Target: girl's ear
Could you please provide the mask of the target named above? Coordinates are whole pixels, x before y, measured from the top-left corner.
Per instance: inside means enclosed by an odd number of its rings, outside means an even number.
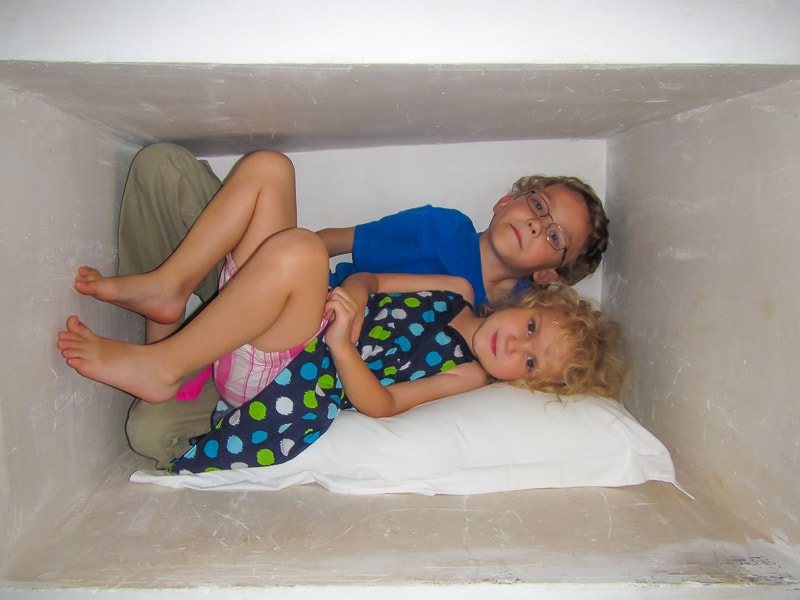
[[[497,201],[493,208],[493,212],[496,214],[516,198],[512,195],[506,195]]]
[[[555,269],[550,268],[548,269],[541,270],[533,273],[533,279],[535,283],[541,286],[547,285],[556,282],[559,278],[558,274]]]

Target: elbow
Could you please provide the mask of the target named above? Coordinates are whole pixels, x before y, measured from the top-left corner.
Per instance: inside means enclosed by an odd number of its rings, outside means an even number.
[[[359,409],[359,412],[363,414],[372,418],[381,418],[394,416],[399,413],[383,408],[370,407],[370,408],[362,410]]]

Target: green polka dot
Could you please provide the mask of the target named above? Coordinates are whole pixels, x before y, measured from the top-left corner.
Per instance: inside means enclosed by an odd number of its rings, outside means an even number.
[[[318,386],[322,389],[333,389],[335,381],[333,377],[328,374],[324,374],[319,378],[318,382]]]
[[[455,362],[451,359],[443,363],[440,370],[442,372],[446,371],[456,366]]]
[[[419,307],[421,303],[419,299],[414,297],[409,297],[404,300],[404,303],[409,307],[414,308]]]
[[[208,467],[204,469],[204,472],[218,471],[223,469],[221,469],[216,467]]]
[[[384,372],[384,375],[393,375],[397,373],[398,369],[394,366],[389,366],[391,367],[386,367],[383,372]]]
[[[391,303],[392,299],[390,296],[385,296],[379,301],[378,305],[381,307],[389,303]]]
[[[267,408],[265,404],[259,401],[251,401],[249,404],[249,414],[251,418],[257,421],[265,420],[267,412]]]
[[[257,452],[256,459],[259,465],[268,466],[274,464],[275,460],[274,454],[271,450],[267,449],[262,449]]]
[[[383,341],[387,339],[391,336],[391,332],[385,329],[382,326],[378,325],[371,329],[369,333],[369,337]]]
[[[317,342],[317,338],[313,338],[304,349],[304,351],[309,353],[313,352],[316,348]]]
[[[306,407],[311,408],[317,408],[318,404],[316,393],[312,390],[309,390],[304,393],[303,398],[303,402]]]

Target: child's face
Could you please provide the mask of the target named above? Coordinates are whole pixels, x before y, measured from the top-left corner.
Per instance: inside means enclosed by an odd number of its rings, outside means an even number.
[[[560,381],[563,370],[572,356],[573,348],[568,341],[557,339],[562,330],[557,320],[563,314],[553,309],[529,308],[513,308],[496,311],[484,319],[473,336],[473,351],[485,370],[496,379],[510,381],[523,379],[556,382]]]
[[[533,275],[536,282],[543,285],[558,280],[557,268],[562,264],[568,264],[582,253],[590,232],[589,212],[584,201],[578,193],[562,185],[554,185],[545,188],[534,197],[539,204],[543,200],[549,208],[549,216],[537,217],[531,207],[528,194],[517,197],[506,196],[498,201],[494,208],[494,216],[486,233],[495,253],[505,265],[520,277]],[[545,231],[553,223],[558,225],[566,242],[566,251],[556,249],[549,241]]]

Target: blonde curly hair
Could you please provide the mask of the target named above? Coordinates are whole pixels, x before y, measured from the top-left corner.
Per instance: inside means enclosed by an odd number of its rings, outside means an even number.
[[[562,283],[554,283],[542,288],[535,288],[510,296],[498,304],[484,308],[482,314],[489,314],[494,311],[512,308],[531,308],[552,309],[560,314],[555,323],[561,331],[556,342],[570,344],[573,348],[571,359],[564,367],[559,381],[527,380],[508,382],[518,387],[526,387],[532,391],[541,391],[566,396],[578,394],[589,394],[618,399],[626,383],[628,372],[628,362],[625,355],[624,342],[619,324],[594,307],[590,301],[582,298],[573,289]]]
[[[609,239],[608,226],[609,221],[606,215],[600,199],[592,187],[578,178],[569,176],[555,176],[533,175],[520,178],[512,186],[511,193],[517,197],[522,196],[533,191],[540,191],[547,187],[555,185],[561,185],[575,192],[583,199],[589,213],[590,232],[585,245],[580,254],[571,262],[561,265],[557,270],[560,281],[573,285],[596,271],[600,263],[603,254],[607,248]]]

